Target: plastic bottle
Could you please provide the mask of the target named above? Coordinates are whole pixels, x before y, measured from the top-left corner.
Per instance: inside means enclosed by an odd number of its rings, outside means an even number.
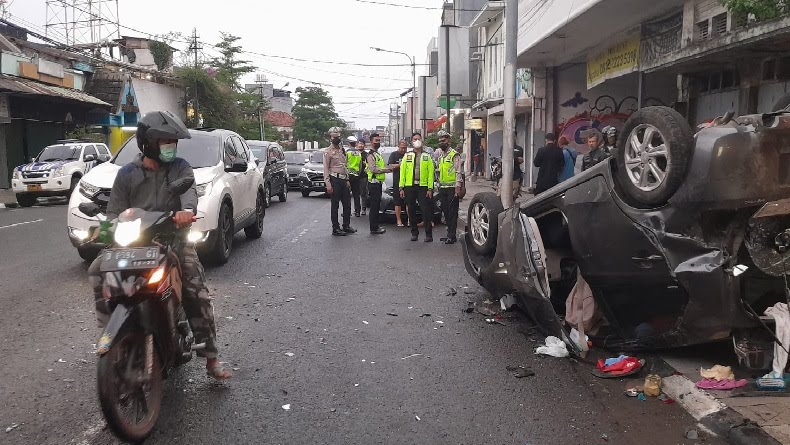
[[[645,378],[644,389],[644,394],[651,397],[658,397],[661,393],[662,381],[661,377],[655,374],[650,374]]]

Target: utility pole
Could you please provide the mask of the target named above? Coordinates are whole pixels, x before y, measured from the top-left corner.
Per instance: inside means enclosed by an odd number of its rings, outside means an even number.
[[[263,113],[264,93],[264,85],[268,80],[265,74],[257,74],[256,77],[256,82],[259,86],[258,91],[259,89],[260,98],[258,110],[259,118],[260,136],[260,140],[263,141],[265,140],[264,128],[265,126]]]
[[[194,68],[197,70],[199,67],[199,51],[203,49],[198,39],[199,37],[197,34],[196,28],[193,28],[192,40],[190,44],[189,51],[193,52],[194,60]],[[196,76],[195,83],[195,88],[193,96],[193,108],[195,119],[196,128],[201,126],[200,120],[198,92],[198,82]]]
[[[507,0],[505,6],[505,64],[503,80],[504,84],[504,112],[502,166],[502,178],[500,181],[502,206],[507,209],[513,205],[513,178],[514,168],[515,122],[516,90],[516,72],[518,20],[518,0]]]

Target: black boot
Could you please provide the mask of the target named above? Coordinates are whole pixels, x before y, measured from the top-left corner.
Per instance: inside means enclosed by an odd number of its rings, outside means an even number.
[[[343,227],[342,231],[347,234],[352,234],[357,232],[358,231],[350,226],[346,226],[344,227]]]
[[[379,227],[370,231],[371,234],[384,234],[386,231],[387,230],[381,227]]]
[[[339,228],[334,228],[332,232],[332,235],[337,236],[345,236],[346,234],[346,232],[345,232]]]

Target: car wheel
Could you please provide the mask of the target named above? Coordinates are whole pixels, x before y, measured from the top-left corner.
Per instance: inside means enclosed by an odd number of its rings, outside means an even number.
[[[101,249],[96,248],[86,247],[78,247],[77,250],[79,255],[83,260],[87,262],[91,262],[96,259]]]
[[[468,243],[476,253],[483,255],[487,255],[494,252],[496,247],[498,231],[498,217],[500,213],[504,211],[500,198],[494,193],[487,192],[476,194],[472,199],[469,206],[467,217],[467,231]]]
[[[677,190],[685,178],[694,145],[694,140],[692,132],[684,117],[669,107],[648,107],[637,111],[626,122],[615,155],[618,168],[617,177],[621,187],[627,199],[641,206],[659,206],[665,204]]]
[[[271,188],[270,184],[266,184],[265,201],[265,207],[268,208],[271,206],[272,195],[271,192]]]
[[[308,190],[302,190],[301,193],[303,197],[309,197],[310,195],[310,191]]]
[[[22,207],[30,207],[34,205],[37,201],[36,197],[32,195],[21,194],[17,194],[16,197],[17,203]]]
[[[257,195],[256,202],[256,218],[254,223],[244,229],[246,235],[248,239],[257,239],[261,237],[263,233],[263,223],[265,215],[264,195],[260,190]]]
[[[227,202],[223,202],[219,214],[217,230],[217,237],[213,247],[209,254],[211,262],[218,265],[225,264],[228,260],[231,254],[233,239],[235,233],[231,206]]]
[[[79,183],[81,178],[78,176],[73,176],[71,180],[69,192],[69,198],[71,195],[77,187]]]
[[[772,111],[776,112],[781,111],[788,109],[789,106],[790,108],[790,94],[788,94],[783,96],[773,105]]]
[[[287,195],[288,191],[287,187],[287,183],[283,183],[281,192],[280,192],[278,196],[280,202],[286,202],[287,200]]]

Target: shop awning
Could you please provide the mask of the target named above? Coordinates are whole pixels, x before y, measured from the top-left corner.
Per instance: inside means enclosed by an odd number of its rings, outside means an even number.
[[[504,102],[504,98],[500,97],[501,98],[491,98],[485,99],[476,103],[471,107],[474,109],[485,108],[487,109],[501,104]]]
[[[111,108],[110,104],[79,90],[71,89],[42,83],[27,79],[6,75],[0,75],[0,92],[7,92],[13,94],[18,94],[53,97],[71,101],[79,102],[105,108]]]

